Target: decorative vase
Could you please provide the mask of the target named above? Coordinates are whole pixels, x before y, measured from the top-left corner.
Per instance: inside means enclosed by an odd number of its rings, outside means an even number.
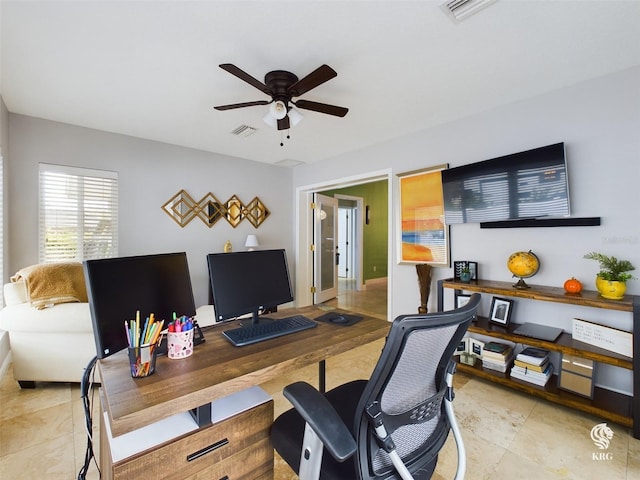
[[[605,280],[598,276],[596,276],[596,287],[600,295],[604,298],[614,300],[620,300],[624,297],[626,290],[626,283],[618,281],[611,281]]]
[[[466,272],[462,271],[464,272],[460,272],[460,281],[464,283],[469,283],[471,279],[471,272]]]

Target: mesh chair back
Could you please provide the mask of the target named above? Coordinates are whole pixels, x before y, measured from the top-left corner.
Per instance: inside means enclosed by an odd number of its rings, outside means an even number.
[[[440,450],[446,439],[450,428],[444,409],[443,398],[446,392],[445,373],[455,350],[475,316],[481,295],[474,295],[464,307],[446,312],[423,315],[404,315],[395,319],[380,358],[357,407],[355,429],[358,445],[357,462],[361,479],[382,479],[399,478],[386,451],[380,447],[368,419],[365,409],[374,402],[378,403],[382,411],[385,428],[392,438],[398,453],[415,478],[420,478],[420,471],[426,471],[430,475]]]

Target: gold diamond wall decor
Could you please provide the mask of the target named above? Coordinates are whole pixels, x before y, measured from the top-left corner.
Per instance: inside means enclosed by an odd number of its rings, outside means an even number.
[[[245,208],[239,198],[234,194],[225,204],[226,209],[226,213],[225,217],[228,222],[231,226],[235,228],[242,221],[244,217],[243,213]]]
[[[197,202],[183,189],[165,203],[162,208],[181,228],[188,224],[193,218],[197,217],[210,228],[223,218],[235,229],[242,220],[247,219],[257,229],[271,213],[257,196],[249,204],[244,205],[237,195],[233,195],[225,202],[220,202],[211,191]]]
[[[209,228],[213,227],[217,221],[221,219],[225,214],[226,209],[213,194],[210,192],[198,202],[197,207],[198,210],[197,215]]]
[[[189,194],[184,190],[181,190],[165,203],[162,208],[175,222],[182,227],[188,224],[196,215],[197,204]]]
[[[269,210],[265,206],[257,196],[246,206],[246,212],[245,216],[250,223],[257,229],[266,219],[270,214]]]

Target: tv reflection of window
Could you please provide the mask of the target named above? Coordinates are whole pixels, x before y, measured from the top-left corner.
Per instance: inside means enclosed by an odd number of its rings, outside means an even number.
[[[446,224],[473,223],[514,219],[569,215],[569,199],[564,144],[557,144],[445,170],[442,173]]]

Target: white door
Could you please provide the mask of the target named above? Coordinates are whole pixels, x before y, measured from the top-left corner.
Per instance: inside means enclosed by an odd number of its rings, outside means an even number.
[[[356,273],[354,267],[354,263],[355,257],[354,253],[355,245],[355,221],[357,217],[357,210],[355,206],[347,205],[343,205],[343,203],[356,203],[338,199],[339,201],[339,207],[338,236],[339,240],[338,247],[339,258],[338,267],[338,276],[341,278],[354,278]]]
[[[315,289],[314,298],[314,304],[322,303],[336,297],[338,293],[338,224],[338,200],[330,197],[315,193],[314,198],[315,209],[314,214],[314,285]]]

